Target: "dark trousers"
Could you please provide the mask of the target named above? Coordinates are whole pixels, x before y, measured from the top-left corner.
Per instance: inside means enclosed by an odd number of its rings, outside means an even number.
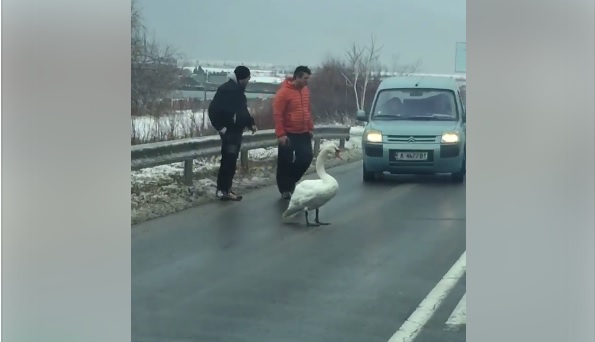
[[[288,145],[278,145],[278,153],[276,177],[278,189],[280,193],[289,192],[293,192],[297,183],[302,177],[311,165],[313,158],[312,139],[309,133],[295,134],[287,134],[288,140]]]
[[[217,190],[227,192],[231,190],[232,185],[236,170],[237,160],[241,148],[242,140],[242,132],[226,131],[225,135],[220,134],[222,142],[221,149],[221,160],[217,178]]]

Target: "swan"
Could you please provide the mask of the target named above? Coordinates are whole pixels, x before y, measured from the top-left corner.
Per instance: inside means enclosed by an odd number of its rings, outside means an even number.
[[[342,159],[340,155],[340,150],[333,142],[323,148],[318,155],[316,161],[316,169],[319,179],[311,180],[304,180],[297,185],[293,193],[288,207],[282,215],[282,218],[285,219],[293,217],[301,211],[305,212],[306,226],[313,226],[328,225],[331,223],[319,222],[319,209],[336,195],[339,187],[338,183],[335,178],[328,174],[325,169],[325,162],[332,157]],[[315,210],[315,223],[310,223],[308,216],[308,211]]]

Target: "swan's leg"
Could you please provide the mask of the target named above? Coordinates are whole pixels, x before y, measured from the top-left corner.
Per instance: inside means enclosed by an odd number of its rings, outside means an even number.
[[[316,215],[315,218],[315,222],[319,225],[330,225],[330,223],[320,222],[319,219],[319,209],[316,209],[315,211]]]
[[[308,217],[308,210],[306,210],[304,211],[306,220],[306,226],[309,227],[314,226],[318,226],[321,224],[315,223],[310,223]]]

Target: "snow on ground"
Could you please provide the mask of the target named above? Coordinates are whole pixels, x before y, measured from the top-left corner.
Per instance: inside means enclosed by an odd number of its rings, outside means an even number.
[[[250,80],[254,83],[262,83],[275,84],[279,84],[283,82],[284,81],[284,77],[269,76],[252,76]]]
[[[360,137],[363,135],[364,127],[365,126],[352,126],[350,130],[350,135],[354,136],[358,136]]]
[[[163,116],[159,117],[145,116],[132,117],[131,128],[131,137],[140,142],[150,141],[154,141],[155,137],[159,137],[159,140],[165,140],[165,138],[172,138],[177,139],[186,138],[198,135],[203,131],[207,130],[211,127],[207,112],[202,110],[195,112],[191,110],[186,110],[182,111],[177,111],[170,115]],[[336,122],[329,125],[344,125]]]
[[[131,180],[133,185],[136,184],[159,183],[164,180],[170,180],[182,176],[184,165],[183,161],[178,163],[164,165],[133,171]],[[220,155],[194,161],[194,165],[193,172],[198,173],[216,171],[219,166]],[[261,148],[249,150],[248,154],[250,161],[266,161],[276,158],[277,154],[277,147],[271,147],[269,148]],[[351,128],[350,132],[351,136],[349,141],[346,142],[345,146],[346,150],[361,150],[361,142],[360,138],[364,129],[357,126]],[[322,139],[321,146],[330,140]],[[339,145],[339,139],[331,141]]]
[[[186,110],[182,111],[177,111],[170,115],[158,117],[146,116],[131,117],[131,137],[141,141],[152,141],[155,136],[161,136],[167,134],[177,138],[185,138],[193,135],[194,132],[205,130],[210,127],[208,116],[206,111],[200,111],[194,112],[191,110]]]
[[[200,204],[214,199],[216,174],[219,166],[219,157],[213,157],[194,161],[194,184],[190,187],[180,185],[183,174],[183,163],[176,163],[131,172],[131,196],[132,222],[136,223],[162,216]],[[244,172],[238,169],[234,182],[234,189],[240,192],[266,185],[271,184],[275,170],[276,148],[249,150],[250,170]],[[344,161],[328,162],[332,165],[344,163],[361,158],[361,139],[362,129],[358,127],[352,127],[350,140],[345,143],[345,150],[342,154]],[[321,147],[330,141],[322,139]],[[338,145],[340,140],[330,140]]]
[[[248,151],[249,159],[251,160],[255,160],[259,161],[266,160],[273,158],[275,158],[277,154],[277,149],[276,147],[273,147],[269,148],[262,148],[250,150]]]

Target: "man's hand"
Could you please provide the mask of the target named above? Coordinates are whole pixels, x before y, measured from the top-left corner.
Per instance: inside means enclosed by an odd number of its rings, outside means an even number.
[[[256,125],[252,125],[254,126],[250,126],[252,127],[250,128],[252,132],[252,134],[255,134],[258,129]]]
[[[227,130],[227,128],[226,127],[222,128],[222,129],[218,131],[218,133],[221,139],[224,140],[225,138],[225,134]]]
[[[288,140],[287,136],[282,136],[278,138],[278,140],[279,144],[283,146],[288,144]]]
[[[311,139],[314,135],[314,132],[313,131],[309,131],[309,132]]]

